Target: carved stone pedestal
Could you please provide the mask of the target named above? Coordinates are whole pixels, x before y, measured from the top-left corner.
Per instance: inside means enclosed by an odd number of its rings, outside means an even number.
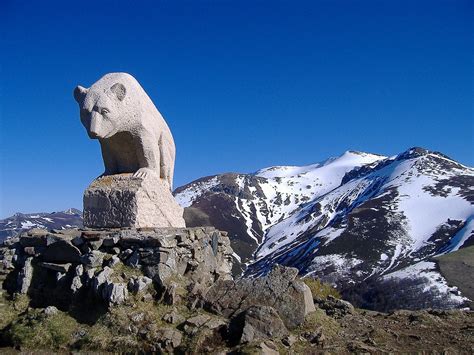
[[[153,175],[142,178],[134,177],[130,174],[118,174],[101,177],[93,181],[85,191],[83,199],[84,209],[83,215],[85,227],[98,228],[112,228],[133,227],[137,228],[152,227],[185,227],[185,222],[183,218],[183,208],[179,206],[172,195],[168,185],[165,181]]]

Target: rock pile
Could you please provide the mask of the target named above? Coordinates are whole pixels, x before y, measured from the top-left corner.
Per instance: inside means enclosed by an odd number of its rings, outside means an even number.
[[[74,229],[49,231],[41,229],[35,229],[22,233],[19,237],[7,240],[0,250],[0,259],[3,265],[3,270],[11,274],[6,283],[7,288],[12,292],[34,295],[36,299],[54,297],[60,306],[70,305],[77,296],[89,297],[94,296],[110,305],[122,304],[131,293],[150,293],[162,298],[167,304],[174,304],[179,297],[180,289],[189,288],[195,293],[203,292],[218,280],[231,280],[232,252],[227,235],[210,227],[205,228],[166,228],[139,230],[133,229],[83,230]]]

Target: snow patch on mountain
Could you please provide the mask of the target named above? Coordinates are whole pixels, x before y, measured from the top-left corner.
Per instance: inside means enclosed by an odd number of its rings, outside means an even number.
[[[194,201],[205,192],[211,189],[219,183],[217,175],[209,180],[205,180],[197,181],[192,184],[186,189],[175,195],[176,200],[181,207],[187,207],[191,206]]]
[[[469,300],[469,299],[461,295],[457,287],[453,286],[449,286],[446,280],[437,270],[435,262],[421,261],[397,271],[391,273],[384,276],[385,280],[396,278],[397,279],[418,279],[423,278],[427,280],[426,284],[424,286],[424,292],[428,291],[433,288],[442,294],[448,296],[450,300],[456,303],[461,304]]]

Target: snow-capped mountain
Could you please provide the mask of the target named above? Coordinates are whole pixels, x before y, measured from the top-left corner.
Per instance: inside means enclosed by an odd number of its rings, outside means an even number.
[[[319,164],[302,167],[275,167],[264,169],[252,174],[224,174],[201,179],[176,190],[176,197],[179,203],[186,208],[185,214],[188,224],[211,224],[230,233],[236,253],[247,266],[246,275],[262,275],[275,263],[298,267],[302,275],[316,276],[339,285],[358,284],[368,279],[393,280],[409,277],[423,279],[426,287],[434,285],[441,292],[450,293],[452,300],[462,302],[462,297],[455,295],[436,269],[436,264],[430,259],[436,255],[442,255],[474,243],[474,169],[460,164],[442,154],[419,148],[413,148],[392,158],[358,152],[348,152]]]
[[[20,232],[26,230],[33,228],[58,229],[77,227],[82,227],[82,212],[73,208],[71,208],[64,211],[49,213],[32,213],[30,214],[16,213],[12,216],[5,219],[0,220],[0,242],[3,240]]]

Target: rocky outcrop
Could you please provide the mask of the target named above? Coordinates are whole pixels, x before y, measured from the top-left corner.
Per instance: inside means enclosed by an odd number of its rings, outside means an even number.
[[[283,338],[288,335],[288,331],[283,322],[274,308],[269,306],[250,306],[249,308],[231,320],[231,328],[232,330],[238,338],[239,343],[250,343],[262,340],[277,338]]]
[[[269,274],[264,277],[252,279],[241,279],[236,281],[230,280],[223,280],[218,282],[210,288],[205,297],[205,306],[209,311],[229,317],[236,315],[254,305],[270,306],[274,308],[284,323],[289,329],[294,328],[303,323],[306,315],[315,310],[311,292],[308,286],[302,281],[296,280],[298,273],[297,269],[275,265]]]

